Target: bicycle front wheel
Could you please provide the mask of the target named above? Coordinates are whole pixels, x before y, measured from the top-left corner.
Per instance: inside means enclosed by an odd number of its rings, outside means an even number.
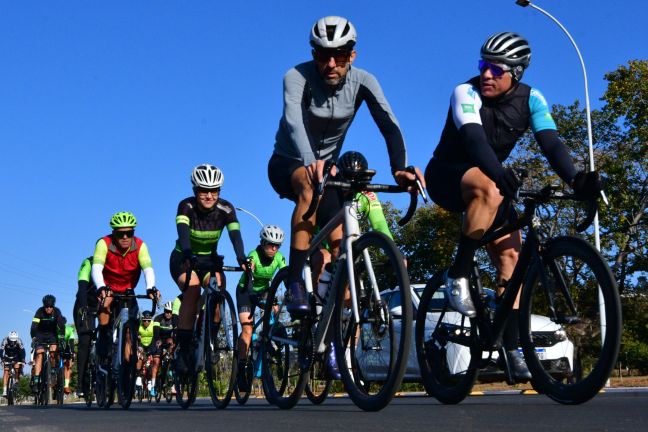
[[[9,377],[7,391],[7,406],[14,405],[15,390],[14,385],[14,377],[12,372]],[[13,368],[13,365],[10,366]]]
[[[313,338],[308,338],[310,327],[305,320],[294,321],[285,309],[285,297],[287,286],[288,268],[284,268],[276,274],[268,291],[263,318],[263,326],[261,335],[262,373],[262,382],[265,396],[269,403],[273,404],[282,409],[290,409],[298,402],[307,383],[308,373],[308,365],[300,368],[300,360],[308,357],[308,352],[312,352],[312,344],[307,342]]]
[[[134,393],[137,372],[136,368],[137,358],[137,333],[134,322],[130,320],[124,326],[121,340],[122,350],[121,349],[122,356],[117,376],[117,385],[118,401],[124,410],[130,407]],[[127,352],[129,353],[129,358],[125,357]]]
[[[57,404],[62,405],[64,401],[64,371],[62,367],[58,367],[55,374],[56,380],[55,388],[56,400]]]
[[[417,314],[415,332],[415,342],[417,357],[423,385],[427,393],[445,404],[456,404],[462,401],[471,391],[478,373],[478,365],[482,351],[478,348],[476,320],[468,318],[455,311],[450,305],[447,290],[442,286],[443,280],[442,273],[438,273],[430,279],[421,297]]]
[[[309,379],[305,391],[307,397],[311,403],[318,405],[324,402],[328,396],[332,384],[332,380],[328,375],[325,354],[316,354],[309,371]]]
[[[621,308],[617,285],[613,275],[604,259],[597,250],[584,240],[574,237],[560,237],[549,242],[542,251],[540,261],[531,267],[522,294],[520,326],[520,338],[526,362],[532,374],[535,387],[556,401],[566,404],[580,404],[594,397],[607,382],[616,361],[620,345],[621,323]]]
[[[204,323],[206,327],[205,336],[205,364],[207,383],[213,405],[219,409],[225,408],[230,402],[236,378],[237,368],[237,345],[238,331],[236,311],[230,294],[226,291],[217,295],[221,298],[216,302],[212,296],[211,301],[216,305],[207,309],[206,319]]]
[[[412,305],[409,278],[404,265],[404,258],[391,239],[381,233],[373,231],[363,234],[353,245],[353,273],[359,320],[355,318],[348,299],[350,294],[349,274],[346,268],[336,270],[342,275],[333,289],[338,289],[337,302],[334,314],[334,339],[337,362],[345,389],[355,404],[363,410],[376,411],[385,407],[400,387],[407,363],[411,341],[412,319]],[[379,296],[378,292],[398,286],[398,294],[393,295],[389,305]],[[347,265],[346,260],[340,259],[336,265]]]

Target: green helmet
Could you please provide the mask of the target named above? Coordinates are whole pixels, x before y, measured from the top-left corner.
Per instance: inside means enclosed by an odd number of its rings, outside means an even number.
[[[115,229],[122,228],[133,228],[137,226],[137,221],[133,213],[129,212],[117,212],[111,217],[110,224],[111,228]]]

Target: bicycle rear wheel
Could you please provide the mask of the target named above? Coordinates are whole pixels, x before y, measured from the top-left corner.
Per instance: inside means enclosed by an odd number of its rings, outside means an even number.
[[[442,273],[437,273],[428,283],[420,299],[415,328],[415,343],[422,382],[427,393],[445,404],[456,404],[462,401],[471,391],[477,376],[481,352],[476,338],[477,330],[475,319],[470,319],[455,311],[450,305],[447,291],[442,286],[443,281]]]
[[[412,321],[412,305],[409,278],[404,265],[404,258],[391,239],[381,233],[373,231],[363,234],[353,245],[353,264],[359,321],[354,318],[344,294],[350,289],[349,275],[345,268],[337,270],[342,276],[333,288],[338,290],[337,302],[333,317],[334,323],[334,340],[339,369],[345,389],[355,404],[365,411],[376,411],[385,407],[400,387],[407,363],[411,341]],[[398,286],[400,295],[395,297],[389,306],[374,293],[374,282],[380,291]],[[340,260],[337,265],[347,265],[345,260]]]
[[[273,404],[282,409],[290,409],[299,401],[307,383],[309,365],[300,368],[300,361],[307,358],[312,351],[312,341],[309,345],[310,326],[304,320],[294,321],[285,309],[285,297],[287,286],[288,269],[284,268],[276,274],[268,291],[263,318],[263,326],[261,336],[262,371],[262,382],[265,396],[269,403]]]
[[[549,241],[541,253],[541,262],[531,267],[523,289],[521,305],[520,338],[526,362],[533,376],[534,386],[554,400],[564,404],[580,404],[594,397],[605,384],[615,364],[619,350],[621,329],[621,308],[617,285],[613,275],[600,253],[584,240],[574,237],[562,237]]]
[[[95,379],[95,368],[94,355],[90,354],[89,358],[84,374],[84,386],[82,389],[85,403],[87,407],[91,407],[93,398],[93,390]]]
[[[216,306],[206,308],[205,333],[205,364],[207,383],[213,405],[219,409],[226,408],[230,402],[236,378],[237,368],[237,345],[238,331],[236,311],[230,294],[226,291],[217,294],[217,298],[210,296],[210,302]],[[217,323],[213,324],[215,318]]]

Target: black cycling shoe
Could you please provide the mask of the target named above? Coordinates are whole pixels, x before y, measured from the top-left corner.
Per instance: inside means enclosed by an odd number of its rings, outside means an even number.
[[[519,382],[525,382],[530,380],[532,376],[527,366],[522,354],[516,350],[511,350],[506,352],[507,361],[511,370],[514,379]]]

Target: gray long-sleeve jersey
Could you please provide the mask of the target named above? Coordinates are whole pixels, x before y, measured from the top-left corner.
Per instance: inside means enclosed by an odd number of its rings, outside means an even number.
[[[386,141],[392,172],[403,169],[407,163],[406,149],[400,127],[375,77],[362,69],[351,67],[346,76],[337,87],[332,87],[325,83],[320,75],[314,62],[310,61],[296,66],[288,71],[284,77],[284,110],[276,137],[274,153],[283,156],[303,161],[305,166],[318,159],[325,160],[338,157],[347,131],[355,115],[364,100],[367,104],[369,111]]]

